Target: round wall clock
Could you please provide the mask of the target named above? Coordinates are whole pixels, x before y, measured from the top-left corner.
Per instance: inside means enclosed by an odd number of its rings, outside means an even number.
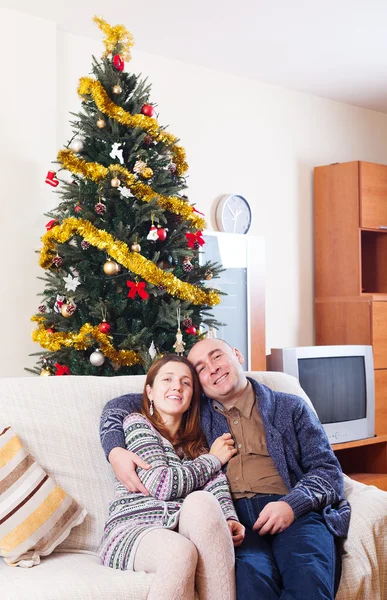
[[[232,195],[228,194],[221,197],[216,207],[215,212],[216,225],[220,231],[232,233],[246,234],[250,228],[252,218],[250,205],[245,198],[240,195]]]

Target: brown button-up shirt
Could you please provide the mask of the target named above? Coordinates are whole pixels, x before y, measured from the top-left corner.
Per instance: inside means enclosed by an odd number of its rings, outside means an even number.
[[[265,431],[253,389],[250,385],[245,393],[231,409],[227,410],[219,403],[214,400],[214,408],[225,415],[238,452],[229,462],[227,468],[227,476],[234,501],[244,497],[251,497],[257,493],[279,494],[284,495],[289,491],[275,466],[274,462],[267,450]]]

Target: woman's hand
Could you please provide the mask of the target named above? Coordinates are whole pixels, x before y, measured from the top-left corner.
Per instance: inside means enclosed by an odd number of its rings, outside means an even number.
[[[225,433],[216,439],[213,443],[210,449],[209,453],[217,457],[221,461],[222,466],[228,462],[237,452],[234,441],[230,433]]]
[[[149,493],[138,477],[136,470],[137,466],[148,470],[150,466],[134,453],[121,447],[114,447],[109,454],[108,459],[118,480],[124,485],[129,492],[141,492],[148,496]]]
[[[234,546],[236,547],[241,545],[244,539],[245,535],[245,528],[240,522],[230,519],[227,522]]]

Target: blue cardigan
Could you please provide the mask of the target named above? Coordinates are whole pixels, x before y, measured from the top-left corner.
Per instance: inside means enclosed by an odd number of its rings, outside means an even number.
[[[322,512],[327,526],[334,535],[345,537],[348,531],[350,516],[350,506],[344,498],[344,488],[342,471],[319,420],[303,399],[297,396],[274,391],[252,379],[249,379],[254,388],[258,406],[265,429],[267,448],[279,472],[290,492],[282,498],[293,508],[295,519],[312,510]],[[126,447],[122,424],[127,414],[138,410],[141,404],[142,394],[127,394],[114,399],[107,403],[101,416],[100,431],[101,442],[107,457],[115,446]],[[225,432],[229,432],[228,422],[225,416],[214,409],[212,400],[203,394],[201,406],[201,425],[210,447],[214,440]]]

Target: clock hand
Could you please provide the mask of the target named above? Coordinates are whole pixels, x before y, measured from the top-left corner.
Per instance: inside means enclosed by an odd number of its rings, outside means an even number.
[[[230,206],[229,205],[228,203],[227,206],[227,207],[231,213],[234,218],[235,216],[235,215]]]
[[[237,212],[234,217],[233,222],[234,220],[233,233],[235,233],[236,226],[238,215],[239,213]]]

